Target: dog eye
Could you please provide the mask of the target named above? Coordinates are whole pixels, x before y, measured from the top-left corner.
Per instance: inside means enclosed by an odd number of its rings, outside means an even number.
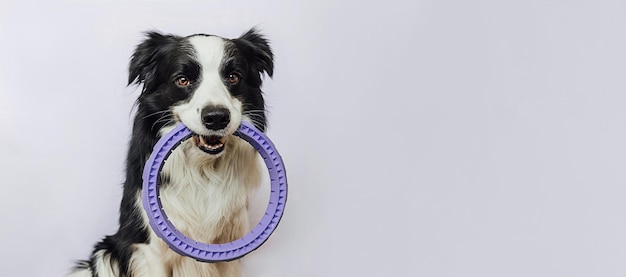
[[[239,75],[235,73],[230,73],[226,79],[226,80],[229,84],[233,85],[238,83],[240,78],[239,79]]]
[[[175,80],[175,84],[180,87],[185,87],[190,85],[190,80],[187,78],[183,76],[180,77],[179,77]]]

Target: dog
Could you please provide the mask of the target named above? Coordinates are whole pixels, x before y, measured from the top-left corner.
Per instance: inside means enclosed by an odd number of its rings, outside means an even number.
[[[136,109],[126,163],[126,176],[120,208],[118,231],[96,244],[89,259],[78,262],[70,275],[74,277],[132,277],[150,277],[241,276],[240,261],[205,263],[178,254],[171,250],[150,228],[141,197],[143,168],[157,140],[182,121],[194,134],[172,151],[160,174],[160,198],[169,218],[179,231],[197,241],[214,244],[226,243],[240,238],[250,231],[247,206],[250,195],[258,188],[262,178],[262,165],[255,149],[246,142],[233,135],[242,121],[249,122],[263,132],[266,128],[266,110],[261,88],[264,76],[273,77],[274,57],[268,40],[254,27],[237,38],[229,39],[213,35],[199,34],[184,37],[152,31],[146,33],[145,40],[137,46],[130,60],[128,85],[136,84],[143,87],[135,105]]]

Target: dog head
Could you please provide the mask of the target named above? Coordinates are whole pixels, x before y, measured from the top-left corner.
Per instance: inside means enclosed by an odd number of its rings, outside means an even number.
[[[129,84],[143,84],[143,89],[137,101],[137,119],[145,120],[144,124],[154,136],[159,136],[170,130],[179,122],[184,123],[194,134],[192,139],[199,149],[210,155],[219,156],[222,152],[228,137],[234,133],[243,119],[250,122],[263,131],[266,126],[265,106],[261,88],[263,74],[273,75],[273,55],[267,40],[254,29],[235,39],[228,39],[216,36],[200,34],[185,37],[149,32],[146,39],[138,45],[131,59],[129,67]]]

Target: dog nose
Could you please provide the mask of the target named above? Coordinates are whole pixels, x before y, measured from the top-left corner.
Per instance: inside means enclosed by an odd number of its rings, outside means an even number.
[[[221,107],[207,107],[202,110],[202,115],[201,113],[203,123],[205,127],[211,130],[218,130],[223,129],[229,124],[230,120],[230,114],[228,109]]]

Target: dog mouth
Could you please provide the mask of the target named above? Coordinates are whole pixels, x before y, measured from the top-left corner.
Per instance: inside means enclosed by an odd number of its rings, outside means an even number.
[[[226,141],[224,137],[214,135],[206,136],[194,134],[192,137],[193,142],[199,149],[208,154],[215,155],[219,154],[224,150]]]

